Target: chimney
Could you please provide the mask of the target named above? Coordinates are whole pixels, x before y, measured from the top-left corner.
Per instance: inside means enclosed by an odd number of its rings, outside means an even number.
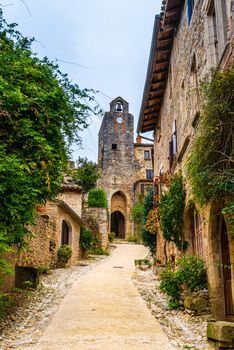
[[[140,135],[138,135],[136,139],[136,143],[139,144],[143,143],[142,142],[142,139]]]

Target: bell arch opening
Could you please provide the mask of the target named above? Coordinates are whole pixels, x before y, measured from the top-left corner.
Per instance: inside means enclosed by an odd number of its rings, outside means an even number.
[[[124,239],[125,237],[125,218],[123,214],[119,211],[114,211],[111,215],[111,232],[114,232],[115,234],[115,238]]]

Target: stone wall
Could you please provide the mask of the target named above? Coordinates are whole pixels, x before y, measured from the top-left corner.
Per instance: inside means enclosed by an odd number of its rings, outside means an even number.
[[[66,203],[81,217],[82,215],[82,195],[81,191],[79,192],[72,191],[67,190],[65,191],[64,191],[58,195],[58,199],[60,199]]]
[[[48,202],[45,207],[40,209],[36,225],[32,230],[32,236],[28,241],[28,252],[20,253],[17,264],[20,266],[30,266],[37,267],[42,266],[55,267],[57,262],[57,249],[61,246],[62,224],[63,219],[70,226],[69,239],[69,244],[73,252],[72,257],[67,265],[72,265],[76,263],[79,257],[79,246],[80,224],[74,217],[57,202]]]
[[[104,208],[88,208],[86,209],[89,214],[95,217],[98,224],[100,236],[101,238],[101,245],[103,249],[107,249],[108,245],[108,238],[109,226],[107,210]]]
[[[154,165],[156,175],[168,173],[174,173],[181,169],[183,171],[192,141],[195,136],[197,123],[201,107],[201,85],[212,67],[220,66],[224,68],[234,63],[234,38],[234,27],[233,22],[234,9],[233,2],[229,0],[200,1],[196,0],[194,6],[191,22],[188,21],[186,2],[183,8],[179,24],[174,36],[167,82],[159,119],[154,131],[155,136],[154,149],[155,160]],[[225,319],[225,306],[224,289],[222,284],[223,277],[221,267],[222,263],[221,246],[221,235],[219,221],[223,203],[209,203],[203,208],[198,208],[202,227],[202,255],[206,262],[208,270],[209,290],[213,315],[218,319]],[[189,244],[188,252],[193,253],[191,228],[193,223],[193,217],[189,211],[191,209],[185,209],[183,220],[183,229],[184,235]],[[176,128],[176,150],[171,168],[169,164],[169,143],[172,139]],[[234,299],[234,241],[229,239],[231,261],[232,281],[232,295]],[[158,248],[157,255],[161,260],[164,255],[164,241],[160,232],[158,238]],[[173,243],[166,243],[168,257],[179,253]],[[213,2],[215,9],[215,17],[211,7]],[[216,22],[216,30],[213,26]]]

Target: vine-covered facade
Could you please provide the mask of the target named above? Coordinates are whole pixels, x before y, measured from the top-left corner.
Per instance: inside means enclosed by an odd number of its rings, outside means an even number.
[[[229,0],[181,1],[165,0],[160,16],[156,16],[147,76],[138,125],[138,133],[154,131],[154,150],[155,186],[157,194],[156,205],[160,205],[160,198],[170,189],[170,177],[180,171],[183,175],[184,188],[186,192],[185,207],[182,213],[182,226],[183,238],[188,244],[187,252],[201,256],[206,261],[209,289],[209,293],[213,315],[218,320],[234,320],[234,242],[230,220],[234,199],[231,186],[233,174],[233,124],[233,90],[234,38],[234,9],[233,2]],[[206,139],[210,139],[210,147],[201,146],[198,155],[202,159],[207,152],[210,168],[204,166],[198,169],[197,175],[204,178],[205,187],[204,200],[200,201],[195,192],[200,189],[192,184],[194,173],[189,167],[192,163],[191,156],[195,151],[195,145],[204,130],[201,126],[205,118],[209,118],[207,110],[211,96],[215,94],[211,82],[219,79],[218,86],[220,87],[219,96],[223,93],[221,86],[229,86],[229,91],[223,99],[225,105],[221,106],[218,115],[216,125],[208,123]],[[165,254],[173,262],[182,252],[171,239],[166,241],[163,236],[162,225],[158,224],[157,257],[161,260],[165,260]],[[224,186],[219,186],[221,180],[214,182],[215,177],[210,173],[215,166],[220,175],[225,174]],[[221,140],[226,140],[227,148],[216,149],[212,138],[217,139],[217,131]],[[224,132],[224,123],[229,123],[228,127],[229,131],[228,138]],[[221,111],[225,108],[225,116],[229,115],[229,121],[224,121]],[[223,152],[224,156],[215,161],[215,155],[219,152]],[[216,192],[211,186],[211,179],[215,185],[220,187]],[[221,84],[225,79],[231,81]],[[213,120],[215,112],[209,117]],[[223,172],[226,166],[227,172]],[[227,211],[229,215],[223,215]],[[214,160],[212,165],[212,156]]]

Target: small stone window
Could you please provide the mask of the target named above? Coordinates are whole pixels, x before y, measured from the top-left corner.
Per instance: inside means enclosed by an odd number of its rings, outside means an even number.
[[[151,169],[146,169],[146,179],[150,180],[153,179],[153,170]]]
[[[112,150],[117,150],[117,144],[114,144],[113,142],[112,146]]]
[[[145,150],[144,153],[144,159],[146,160],[150,160],[150,151],[149,150]]]

